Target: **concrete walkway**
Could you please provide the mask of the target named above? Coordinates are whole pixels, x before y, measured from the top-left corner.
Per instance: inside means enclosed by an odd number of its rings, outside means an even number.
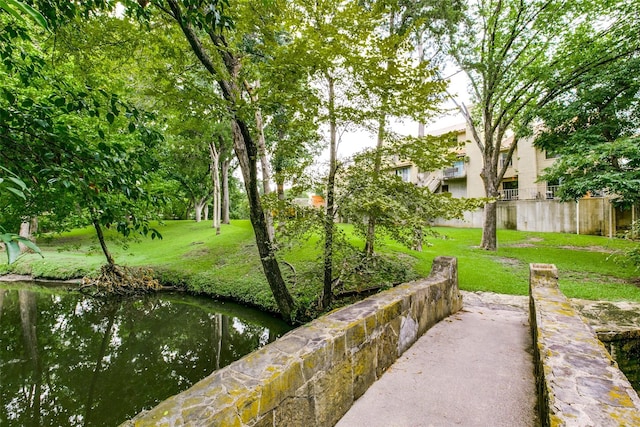
[[[464,309],[434,326],[408,350],[375,382],[338,423],[337,427],[438,427],[442,426],[485,427],[528,427],[537,425],[535,411],[536,395],[532,356],[532,343],[528,323],[527,297],[513,297],[490,294],[464,292]]]

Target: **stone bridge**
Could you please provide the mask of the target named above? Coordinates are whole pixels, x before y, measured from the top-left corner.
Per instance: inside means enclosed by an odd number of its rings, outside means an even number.
[[[423,280],[404,284],[328,314],[287,334],[280,339],[212,374],[189,389],[126,422],[122,426],[170,426],[179,425],[202,426],[333,426],[349,411],[347,419],[357,419],[360,425],[385,425],[377,411],[385,405],[373,397],[373,410],[366,409],[368,419],[359,413],[355,418],[350,409],[354,403],[370,399],[369,389],[392,378],[395,372],[384,374],[400,356],[433,326],[462,308],[462,297],[458,289],[456,258],[435,258],[430,276]],[[530,281],[530,342],[532,336],[535,356],[529,370],[532,377],[535,364],[538,395],[538,418],[543,426],[606,426],[640,425],[640,400],[592,330],[557,288],[557,272],[553,266],[532,264]],[[407,411],[413,426],[431,426],[428,414],[412,415],[418,404],[407,408],[393,407],[393,411]],[[444,383],[458,381],[461,369],[454,368],[452,372],[443,372]],[[419,392],[425,395],[437,393],[426,382]],[[462,402],[468,407],[484,407],[473,402]],[[440,332],[453,329],[443,322]],[[514,425],[498,420],[491,425]],[[477,426],[480,418],[471,416]],[[534,425],[532,419],[521,425]],[[525,365],[532,362],[529,354]],[[409,357],[424,358],[419,354]],[[438,371],[437,365],[429,370]],[[528,393],[535,394],[532,386]],[[448,408],[436,408],[441,412]]]

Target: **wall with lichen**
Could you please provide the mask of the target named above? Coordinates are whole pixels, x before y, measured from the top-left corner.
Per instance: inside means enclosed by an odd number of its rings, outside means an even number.
[[[456,258],[439,257],[434,260],[430,276],[423,280],[404,284],[328,314],[290,332],[276,341],[214,373],[184,392],[168,399],[149,411],[143,412],[122,426],[172,426],[176,425],[241,427],[284,426],[332,426],[343,416],[353,403],[408,348],[433,325],[461,308],[462,300],[458,287]]]
[[[553,264],[530,264],[530,321],[534,345],[534,358],[539,401],[540,418],[542,426],[599,426],[640,426],[640,398],[597,337],[594,331],[582,318],[558,288],[558,272]]]

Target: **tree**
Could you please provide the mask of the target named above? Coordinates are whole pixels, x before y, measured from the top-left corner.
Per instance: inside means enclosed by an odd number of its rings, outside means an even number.
[[[614,204],[628,207],[640,201],[640,89],[640,57],[635,57],[589,73],[581,84],[571,91],[539,111],[543,126],[535,141],[536,146],[558,156],[556,163],[540,178],[550,182],[559,182],[558,195],[562,200],[576,200],[589,193],[596,194],[605,190],[611,197]]]
[[[373,36],[377,23],[373,15],[362,3],[333,1],[320,2],[300,0],[293,9],[291,28],[295,36],[294,45],[315,86],[319,87],[318,96],[320,103],[320,120],[328,129],[328,144],[329,158],[326,179],[324,223],[324,246],[323,261],[324,269],[322,307],[327,308],[331,301],[333,277],[335,219],[337,211],[335,196],[338,165],[337,151],[340,128],[362,122],[365,118],[358,105],[358,92],[354,85],[354,70],[361,66],[362,52],[366,52],[368,37]]]
[[[458,16],[456,12],[456,2],[447,2],[449,7],[443,7],[440,1],[436,6],[427,1],[401,1],[399,2],[373,2],[372,7],[372,17],[378,26],[377,31],[370,37],[369,46],[361,61],[362,66],[354,69],[358,79],[356,83],[364,99],[363,108],[377,135],[377,149],[371,153],[374,157],[373,167],[371,174],[372,191],[377,191],[376,187],[381,175],[383,146],[393,138],[388,129],[390,118],[402,119],[410,118],[422,123],[437,112],[444,94],[445,82],[437,79],[435,71],[421,53],[417,61],[413,58],[415,37],[421,48],[425,38],[432,34],[436,35],[454,24]],[[367,216],[368,229],[365,238],[365,253],[370,257],[374,251],[375,231],[377,219],[376,213],[373,209]],[[414,143],[433,143],[425,139],[412,141]]]
[[[406,138],[397,140],[381,149],[365,151],[355,156],[353,163],[344,171],[340,178],[344,185],[340,188],[339,199],[342,215],[348,218],[357,233],[369,239],[371,229],[370,218],[376,218],[376,235],[385,234],[409,248],[414,248],[422,242],[423,236],[432,235],[431,222],[435,218],[461,218],[464,211],[476,208],[479,204],[477,200],[452,198],[449,193],[434,194],[426,187],[417,186],[411,182],[406,182],[393,173],[395,165],[393,161],[394,155],[411,161],[423,171],[439,170],[449,164],[456,152],[452,149],[458,145],[456,134],[449,134],[438,137]],[[370,258],[373,254],[364,252]]]
[[[243,52],[240,48],[239,44],[244,36],[254,30],[250,25],[259,25],[261,19],[274,19],[274,14],[266,9],[257,9],[257,5],[248,5],[244,3],[235,3],[227,8],[223,2],[180,2],[176,0],[152,0],[147,8],[139,8],[137,3],[127,2],[133,12],[145,15],[151,19],[154,11],[158,11],[181,29],[193,52],[210,76],[217,84],[231,116],[234,150],[242,172],[250,208],[250,215],[264,272],[279,309],[285,319],[291,319],[296,305],[284,282],[275,253],[274,243],[269,233],[267,215],[263,207],[258,186],[259,182],[257,171],[258,145],[249,125],[249,118],[243,108],[244,103],[243,96],[244,79],[241,73],[243,69]]]
[[[195,209],[196,221],[200,221],[204,209],[206,214],[212,198],[220,204],[225,223],[229,223],[228,189],[229,170],[233,156],[232,141],[229,128],[230,120],[216,86],[211,84],[210,75],[200,66],[179,29],[165,23],[156,23],[148,31],[136,28],[135,24],[127,21],[131,29],[127,34],[138,34],[138,39],[144,40],[129,75],[143,75],[144,79],[135,79],[135,87],[139,91],[137,95],[144,104],[157,111],[165,119],[168,150],[165,164],[170,179],[178,181],[188,194]],[[219,159],[215,166],[211,157],[211,143]],[[220,189],[216,192],[212,181],[215,175],[220,181]],[[124,55],[120,49],[115,55]],[[219,221],[213,226],[219,229]]]
[[[94,89],[84,80],[74,75],[74,62],[52,60],[46,40],[40,40],[40,33],[0,15],[0,37],[4,42],[0,51],[3,61],[0,71],[3,77],[3,95],[0,99],[0,155],[11,170],[25,182],[29,183],[30,192],[22,204],[12,204],[11,209],[19,218],[36,216],[43,212],[53,212],[60,217],[86,215],[95,227],[108,263],[113,265],[113,259],[106,247],[101,227],[113,226],[126,236],[133,231],[151,232],[152,237],[160,235],[148,227],[148,219],[141,206],[152,199],[143,186],[153,165],[153,146],[158,142],[158,135],[148,124],[150,117],[115,94],[102,89]]]
[[[481,174],[487,197],[497,199],[500,183],[516,148],[518,139],[530,133],[536,110],[542,108],[582,82],[590,71],[628,56],[638,49],[637,24],[632,21],[636,15],[631,3],[623,0],[606,3],[594,0],[571,2],[559,0],[483,0],[472,5],[462,32],[452,38],[450,52],[455,64],[468,75],[474,104],[471,110],[459,102],[458,106],[470,129],[474,140],[482,152],[484,165]],[[488,202],[484,208],[484,221],[481,248],[496,251],[496,202]],[[500,168],[501,151],[507,156]],[[510,134],[514,136],[511,143],[505,142]]]

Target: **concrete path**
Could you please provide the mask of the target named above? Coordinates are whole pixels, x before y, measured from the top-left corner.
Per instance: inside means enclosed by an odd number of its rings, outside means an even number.
[[[438,427],[442,426],[485,427],[528,427],[537,425],[535,411],[536,395],[532,356],[532,342],[528,325],[527,298],[502,296],[482,293],[463,293],[464,309],[435,325],[408,350],[375,382],[338,423],[337,427]]]

